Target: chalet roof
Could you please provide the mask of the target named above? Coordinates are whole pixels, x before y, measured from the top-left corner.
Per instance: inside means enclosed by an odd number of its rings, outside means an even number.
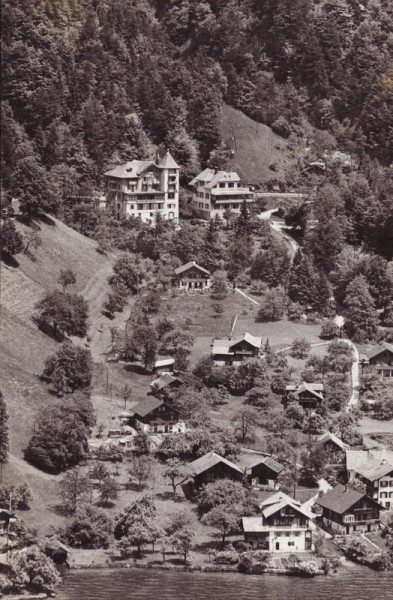
[[[191,268],[195,268],[210,276],[210,272],[199,265],[194,261],[189,261],[189,262],[175,269],[175,275],[179,275],[187,271]]]
[[[307,518],[310,518],[310,514],[305,510],[294,500],[290,498],[284,498],[279,502],[269,505],[262,509],[262,515],[267,518],[275,514],[283,509],[288,506],[290,507]]]
[[[348,450],[346,454],[347,471],[354,471],[372,482],[381,478],[393,471],[393,451],[385,450]]]
[[[213,340],[213,345],[212,354],[233,354],[231,349],[243,340],[256,348],[260,348],[262,344],[262,338],[254,336],[248,333],[244,333],[241,337],[236,338],[232,340],[227,339],[217,340],[218,339]]]
[[[317,499],[316,503],[323,508],[329,509],[341,515],[362,499],[366,494],[341,484],[339,484],[322,496]],[[370,501],[379,504],[370,498],[369,498]]]
[[[194,186],[200,181],[204,183],[206,188],[212,188],[216,185],[221,182],[240,182],[240,177],[236,172],[218,171],[211,169],[207,168],[195,177],[189,184],[190,186]]]
[[[155,389],[159,390],[163,389],[168,386],[175,382],[179,382],[182,383],[182,380],[178,377],[169,373],[162,373],[160,376],[151,382],[150,386],[155,388]]]
[[[214,175],[210,181],[204,186],[207,188],[211,188],[215,187],[218,183],[225,182],[237,182],[241,181],[239,175],[235,172],[218,171]]]
[[[292,384],[286,386],[286,391],[292,391],[296,396],[303,392],[307,391],[312,394],[318,398],[322,400],[324,399],[321,393],[319,393],[323,391],[324,387],[322,383],[314,383],[302,382],[300,385]]]
[[[176,169],[180,169],[180,166],[178,165],[173,157],[169,151],[168,149],[164,157],[158,162],[157,166],[160,168],[164,168],[169,169],[167,168]]]
[[[229,467],[243,475],[243,471],[236,465],[227,459],[213,452],[211,452],[199,458],[190,463],[189,466],[193,475],[198,475],[208,470],[219,463],[223,463]]]
[[[263,464],[270,468],[274,472],[278,474],[283,470],[284,466],[279,463],[270,456],[260,456],[253,454],[249,455],[243,455],[239,457],[238,462],[243,469],[246,473],[256,466]]]
[[[196,185],[198,181],[206,182],[211,180],[215,173],[215,170],[213,169],[206,168],[193,179],[189,183],[190,187]]]
[[[349,445],[345,443],[333,433],[329,432],[325,432],[317,438],[316,443],[319,444],[323,445],[328,442],[331,442],[337,446],[342,450],[346,450],[350,448],[350,446]]]
[[[259,507],[262,509],[268,506],[272,505],[286,501],[291,503],[297,506],[300,506],[300,502],[291,497],[284,492],[280,490],[278,491],[268,492],[265,498],[260,502]]]
[[[132,408],[132,411],[135,415],[143,417],[149,414],[157,408],[165,403],[163,401],[153,396],[147,396],[144,400],[140,402]]]
[[[369,351],[366,353],[369,359],[377,356],[383,352],[387,350],[393,354],[393,344],[386,342],[382,342],[381,344],[373,348]]]
[[[133,160],[116,166],[115,168],[105,172],[105,176],[115,177],[120,178],[135,178],[139,176],[145,169],[155,164],[153,160]]]

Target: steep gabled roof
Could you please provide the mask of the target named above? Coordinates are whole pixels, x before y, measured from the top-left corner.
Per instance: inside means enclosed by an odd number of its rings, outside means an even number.
[[[192,186],[196,185],[198,181],[208,182],[209,181],[213,178],[215,174],[215,170],[213,169],[206,168],[193,179],[189,183],[188,185]]]
[[[164,157],[158,162],[157,166],[160,168],[180,169],[180,166],[178,165],[173,157],[169,151],[168,149]]]
[[[191,472],[194,476],[204,472],[208,470],[219,463],[223,463],[229,467],[243,475],[243,471],[236,465],[227,459],[213,452],[211,452],[199,458],[190,463],[189,465]]]
[[[148,396],[143,400],[133,407],[131,408],[132,412],[138,416],[142,416],[143,417],[149,414],[157,408],[163,405],[164,403],[163,401],[153,396]]]
[[[243,341],[245,341],[251,345],[257,348],[260,348],[262,343],[262,338],[258,336],[254,336],[246,332],[240,337],[232,341],[231,346],[231,347],[234,346]]]
[[[245,341],[256,348],[260,349],[262,342],[262,338],[254,336],[248,333],[244,333],[241,337],[238,337],[232,340],[226,339],[214,339],[213,342],[212,354],[217,354],[215,355],[224,354],[233,354],[232,348],[241,342]]]
[[[266,518],[270,517],[288,506],[294,510],[307,518],[311,518],[310,517],[309,513],[304,510],[295,500],[283,498],[281,501],[267,506],[262,509],[262,515]]]
[[[393,471],[393,452],[388,450],[348,450],[346,454],[347,471],[354,471],[372,482],[377,480]]]
[[[182,383],[182,380],[178,377],[167,372],[163,373],[157,378],[151,382],[150,386],[153,387],[158,390],[164,389],[166,387],[176,382]]]
[[[267,456],[248,455],[240,457],[238,462],[240,463],[246,473],[255,467],[262,464],[266,465],[270,469],[277,474],[283,470],[284,466],[279,463],[271,457]]]
[[[378,503],[365,494],[342,484],[338,484],[321,497],[317,499],[316,503],[323,508],[329,509],[341,515],[365,497],[376,505],[383,509]]]
[[[329,432],[325,432],[325,433],[321,435],[317,438],[316,443],[319,444],[323,445],[327,443],[327,442],[331,442],[341,449],[342,450],[346,450],[350,448],[350,446],[349,445],[345,443],[333,433]]]
[[[387,350],[393,354],[393,344],[387,342],[383,342],[378,346],[373,348],[369,351],[367,353],[368,359],[373,358],[377,356]]]
[[[154,161],[150,160],[133,160],[116,166],[115,168],[106,172],[104,176],[108,176],[120,178],[133,178],[137,177],[147,168],[154,165]]]
[[[207,275],[210,276],[210,272],[199,265],[194,261],[189,261],[189,262],[175,269],[175,275],[179,275],[185,272],[191,268],[195,268]]]

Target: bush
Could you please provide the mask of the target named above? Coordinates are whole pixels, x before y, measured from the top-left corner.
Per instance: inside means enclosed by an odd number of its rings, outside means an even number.
[[[80,409],[79,404],[66,402],[61,405],[55,405],[48,408],[39,415],[34,424],[34,432],[24,453],[25,460],[45,471],[52,473],[58,473],[79,463],[88,455],[88,440],[89,430],[86,424],[87,417]]]
[[[291,132],[290,124],[289,123],[287,119],[283,116],[279,116],[272,124],[271,127],[273,131],[282,137],[286,139],[290,136]]]
[[[113,527],[112,521],[108,518],[105,512],[90,505],[79,507],[74,517],[68,523],[65,528],[60,531],[60,537],[63,542],[73,547],[90,549],[99,548],[108,548],[111,534]]]
[[[323,325],[321,329],[320,338],[323,339],[331,339],[339,337],[340,333],[340,329],[338,325],[333,321],[328,321],[323,324]]]
[[[288,319],[291,321],[297,321],[301,320],[302,317],[305,312],[305,308],[300,304],[296,302],[290,302],[287,309]]]
[[[311,346],[309,342],[304,338],[296,338],[293,342],[291,350],[291,355],[296,358],[303,359],[307,357],[310,351]]]
[[[215,555],[213,561],[218,564],[224,564],[231,565],[238,564],[240,559],[238,552],[229,550],[225,551],[218,551]]]

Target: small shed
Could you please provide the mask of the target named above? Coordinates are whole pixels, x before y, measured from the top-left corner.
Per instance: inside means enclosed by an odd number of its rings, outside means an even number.
[[[158,373],[172,373],[174,368],[174,362],[175,362],[174,358],[164,358],[166,359],[162,359],[156,360],[156,361],[153,367],[153,372]]]

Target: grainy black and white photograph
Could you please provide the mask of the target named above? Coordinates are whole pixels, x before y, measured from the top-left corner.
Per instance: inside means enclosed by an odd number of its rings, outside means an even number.
[[[1,0],[0,435],[0,597],[6,600],[274,600],[387,600],[393,597],[393,0]]]

